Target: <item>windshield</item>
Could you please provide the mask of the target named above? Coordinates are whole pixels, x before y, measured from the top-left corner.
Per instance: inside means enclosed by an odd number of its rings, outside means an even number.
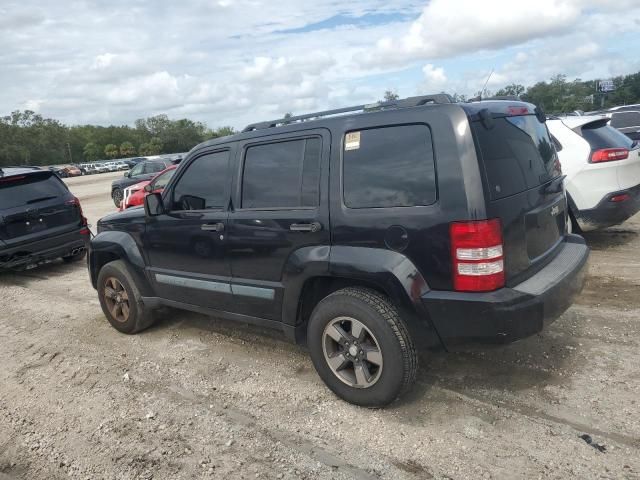
[[[66,193],[66,189],[62,183],[56,177],[51,175],[44,177],[41,175],[28,175],[21,177],[0,179],[0,209],[7,209],[32,204],[36,204],[41,201],[59,197]]]
[[[503,198],[540,186],[561,174],[560,165],[546,125],[542,123],[533,115],[494,118],[494,126],[488,129],[479,121],[472,123],[473,131],[480,151],[491,196],[494,200]]]

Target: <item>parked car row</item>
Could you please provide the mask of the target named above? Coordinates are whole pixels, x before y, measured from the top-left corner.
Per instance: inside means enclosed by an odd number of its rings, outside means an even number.
[[[158,174],[177,162],[171,157],[157,157],[159,158],[144,160],[136,165],[124,174],[124,178],[113,180],[111,188],[111,197],[116,207],[120,208],[125,197],[125,189],[143,181],[150,181]]]

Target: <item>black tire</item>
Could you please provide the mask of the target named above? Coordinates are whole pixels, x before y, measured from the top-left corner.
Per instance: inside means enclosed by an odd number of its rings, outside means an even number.
[[[579,225],[575,217],[574,213],[570,209],[569,216],[569,217],[571,225],[571,233],[578,234],[582,234],[582,230]]]
[[[350,403],[370,408],[381,407],[389,404],[416,382],[418,357],[410,334],[396,307],[383,295],[373,290],[357,287],[349,287],[330,294],[318,303],[311,315],[307,331],[307,341],[313,363],[319,375],[326,384],[336,395]],[[329,364],[326,349],[325,331],[340,318],[349,318],[354,319],[368,329],[372,340],[377,343],[382,361],[376,380],[369,386],[362,388],[350,385],[338,376]],[[362,359],[352,362],[354,373],[357,362],[363,363]],[[375,364],[369,364],[368,371],[370,366],[376,369]],[[343,350],[342,355],[351,351]]]
[[[98,275],[97,286],[99,299],[103,312],[112,326],[119,331],[126,334],[135,334],[147,328],[152,325],[154,321],[153,312],[142,303],[140,293],[133,277],[129,271],[124,261],[120,260],[116,260],[108,263],[102,267]],[[107,282],[114,278],[123,287],[127,297],[128,314],[125,320],[117,319],[109,308],[109,301],[105,295],[107,288]]]
[[[114,203],[116,207],[120,207],[121,202],[123,199],[123,190],[119,188],[114,188],[111,195]]]
[[[62,257],[63,261],[67,263],[71,263],[79,261],[85,258],[86,256],[86,250],[83,250],[83,251],[77,254],[64,256]]]

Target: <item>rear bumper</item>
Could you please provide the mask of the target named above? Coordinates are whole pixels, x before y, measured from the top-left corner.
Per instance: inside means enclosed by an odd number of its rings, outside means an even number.
[[[598,204],[597,206],[591,209],[581,210],[576,212],[576,219],[579,225],[583,230],[587,231],[621,224],[634,215],[640,210],[640,185],[636,185],[635,187],[607,194]],[[611,196],[628,194],[629,199],[621,202],[614,202],[610,201]]]
[[[548,324],[554,321],[572,304],[575,297],[582,290],[586,276],[589,250],[581,236],[570,235],[562,245],[561,250],[551,262],[531,278],[512,288],[504,288],[493,292],[481,293],[471,293],[444,291],[430,291],[421,298],[440,337],[446,346],[470,342],[499,343],[507,343],[524,338],[539,332]]]
[[[80,232],[87,228],[85,226],[66,233],[52,237],[46,237],[39,240],[10,247],[0,248],[0,269],[17,269],[29,267],[48,262],[57,258],[69,255],[78,250],[87,248],[89,241],[89,235]]]

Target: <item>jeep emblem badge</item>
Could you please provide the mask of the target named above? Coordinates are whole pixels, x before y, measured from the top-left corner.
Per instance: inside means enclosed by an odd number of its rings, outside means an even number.
[[[550,212],[552,216],[556,216],[560,213],[560,209],[559,206],[556,205],[551,208],[551,212]]]

